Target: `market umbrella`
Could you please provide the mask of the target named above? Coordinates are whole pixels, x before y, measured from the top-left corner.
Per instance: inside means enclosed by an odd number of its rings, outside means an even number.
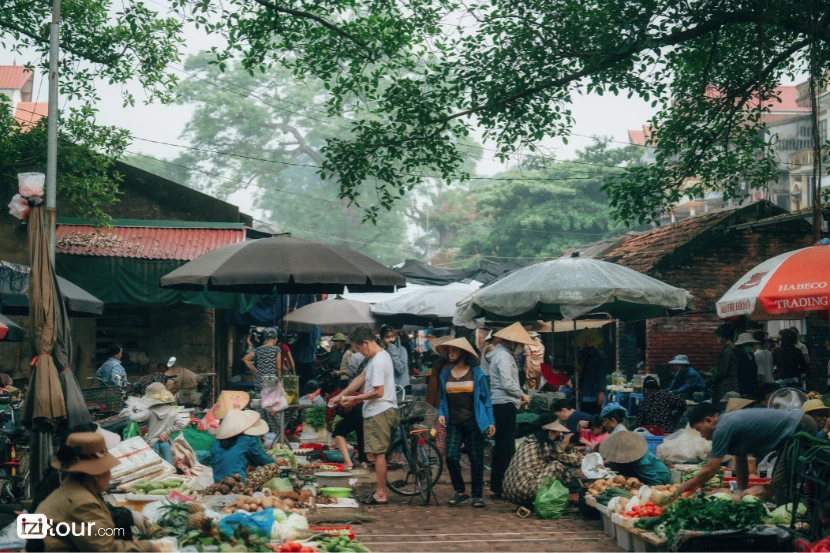
[[[206,290],[265,294],[278,293],[304,294],[342,293],[346,286],[353,292],[390,291],[406,285],[405,278],[368,257],[342,246],[299,239],[287,234],[263,239],[247,241],[215,249],[183,265],[160,279],[160,287],[198,291]]]
[[[27,314],[29,307],[29,298],[27,294],[29,283],[30,267],[5,261],[0,261],[0,303],[5,313],[22,314]],[[94,315],[100,315],[103,311],[104,302],[62,277],[57,277],[61,295],[68,310],[73,316]]]
[[[322,333],[349,333],[358,325],[367,324],[374,327],[376,320],[371,312],[369,304],[345,299],[338,298],[333,300],[320,301],[305,306],[287,315],[283,319],[287,330],[296,330],[302,332],[311,332],[318,327]]]
[[[743,315],[753,320],[799,318],[805,313],[812,311],[826,311],[830,309],[830,244],[821,243],[817,245],[785,253],[763,262],[740,278],[717,303],[718,316],[725,319]],[[794,314],[791,318],[784,315]]]
[[[60,291],[49,256],[48,239],[48,230],[45,219],[45,209],[42,204],[32,208],[28,221],[29,241],[29,255],[31,262],[28,296],[31,335],[34,357],[31,363],[30,380],[23,408],[22,423],[29,428],[41,432],[53,430],[66,415],[66,407],[58,371],[58,362],[64,368],[68,367],[68,359],[53,359],[53,353],[60,334],[68,341],[68,321],[59,298]]]
[[[386,301],[372,305],[371,310],[376,316],[393,319],[397,326],[404,324],[427,326],[431,323],[451,323],[456,309],[456,304],[468,296],[479,288],[480,284],[452,283],[444,286],[428,287],[401,294]]]
[[[0,341],[15,342],[22,342],[25,334],[24,329],[4,316],[0,314]]]
[[[575,256],[555,259],[519,269],[482,288],[459,304],[453,322],[458,325],[465,325],[481,317],[489,321],[510,321],[533,322],[538,320],[573,319],[596,313],[604,313],[626,322],[665,316],[669,310],[683,310],[692,307],[693,297],[688,291],[674,287],[621,265],[599,260]]]

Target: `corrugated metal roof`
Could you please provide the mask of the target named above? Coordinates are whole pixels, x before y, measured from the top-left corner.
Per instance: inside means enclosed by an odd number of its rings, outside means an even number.
[[[22,89],[25,84],[28,80],[33,78],[33,73],[29,71],[23,66],[11,65],[13,66],[0,66],[0,89],[11,89],[18,90]]]
[[[231,229],[128,227],[114,227],[110,228],[79,225],[58,225],[56,231],[56,252],[63,254],[136,258],[146,259],[189,261],[217,248],[245,240],[245,229]]]

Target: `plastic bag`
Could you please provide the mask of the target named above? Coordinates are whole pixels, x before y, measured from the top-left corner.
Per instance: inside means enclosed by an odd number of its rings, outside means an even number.
[[[123,431],[123,436],[124,440],[127,440],[136,437],[140,436],[140,426],[138,422],[131,421]]]
[[[261,392],[261,405],[264,410],[271,414],[275,414],[288,408],[289,405],[286,399],[282,384],[281,382],[277,382],[276,386],[272,388],[264,388]]]
[[[273,478],[263,485],[273,491],[278,493],[285,492],[293,492],[294,490],[293,485],[289,479],[285,478]]]
[[[558,518],[564,514],[567,508],[569,492],[567,488],[560,482],[548,476],[541,485],[535,499],[535,510],[538,516],[543,519],[550,520]]]
[[[15,217],[22,220],[27,218],[29,214],[30,208],[27,201],[18,194],[16,194],[12,199],[8,205],[10,214]]]
[[[702,461],[707,459],[712,446],[711,442],[703,438],[697,430],[687,426],[686,428],[678,431],[666,437],[663,443],[657,447],[657,455],[659,459],[667,463],[680,463],[688,461]]]
[[[234,528],[240,526],[244,526],[260,534],[270,537],[273,524],[274,523],[273,508],[270,507],[259,512],[249,514],[243,511],[239,511],[222,519],[219,523],[220,531],[233,536]]]

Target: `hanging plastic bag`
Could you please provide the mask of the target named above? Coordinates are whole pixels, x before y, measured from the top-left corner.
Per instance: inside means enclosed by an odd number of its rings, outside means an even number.
[[[548,476],[542,484],[537,493],[534,506],[537,514],[540,518],[548,520],[556,519],[563,515],[567,509],[569,493],[568,489],[560,482]]]
[[[124,440],[128,440],[132,438],[137,437],[141,435],[140,431],[140,427],[139,423],[132,421],[127,426],[122,432]]]
[[[270,537],[272,528],[274,521],[274,509],[270,507],[259,512],[249,514],[243,511],[239,511],[222,519],[219,523],[220,530],[228,535],[234,535],[234,528],[241,526],[245,527],[262,535]]]
[[[289,405],[286,399],[281,382],[277,382],[276,386],[272,388],[263,388],[261,394],[261,405],[264,410],[270,414],[274,414],[287,409]]]
[[[707,459],[712,446],[711,442],[703,438],[697,430],[687,426],[686,428],[678,431],[666,437],[663,443],[657,447],[657,455],[659,459],[666,463],[700,462]]]

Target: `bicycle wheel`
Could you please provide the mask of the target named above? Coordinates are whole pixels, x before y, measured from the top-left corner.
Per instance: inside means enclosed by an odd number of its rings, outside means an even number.
[[[428,453],[429,449],[427,445],[428,441],[421,444],[415,444],[414,448],[416,452],[416,468],[415,466],[416,481],[419,494],[425,505],[429,504],[432,493],[432,486],[433,484],[431,475],[430,460]]]
[[[415,463],[412,459],[408,444],[404,445],[404,441],[399,439],[394,443],[386,455],[387,465],[387,486],[392,492],[402,496],[412,496],[419,493],[416,482],[415,473]]]

